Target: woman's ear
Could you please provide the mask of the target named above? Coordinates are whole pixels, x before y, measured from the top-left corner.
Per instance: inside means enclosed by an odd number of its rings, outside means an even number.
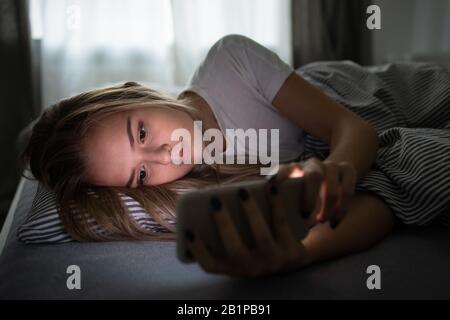
[[[124,88],[129,87],[138,86],[142,86],[138,83],[133,81],[127,81],[129,82],[125,82],[123,85]]]

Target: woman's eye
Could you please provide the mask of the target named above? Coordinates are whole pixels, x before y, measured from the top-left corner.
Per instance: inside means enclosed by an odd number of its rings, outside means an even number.
[[[141,122],[139,126],[139,138],[142,143],[146,137],[147,134],[142,122]]]
[[[140,185],[143,185],[144,184],[147,177],[147,174],[144,168],[142,167],[139,174],[139,179]]]

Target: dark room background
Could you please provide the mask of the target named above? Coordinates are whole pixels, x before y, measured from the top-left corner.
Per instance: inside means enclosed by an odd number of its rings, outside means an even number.
[[[283,13],[290,25],[286,37],[290,42],[280,41],[278,46],[272,49],[280,53],[288,47],[290,52],[282,54],[292,58],[288,61],[295,69],[309,62],[320,60],[340,60],[349,59],[364,65],[387,63],[394,61],[418,61],[429,60],[450,61],[450,1],[444,0],[339,0],[286,0]],[[20,174],[16,167],[16,158],[26,136],[20,134],[26,125],[30,123],[48,103],[43,99],[52,89],[52,81],[42,75],[49,70],[41,62],[45,53],[42,49],[40,39],[32,37],[32,24],[30,20],[31,0],[1,0],[0,5],[0,92],[1,99],[0,120],[1,133],[0,138],[2,157],[0,163],[0,226],[3,223],[20,179]],[[378,5],[381,10],[381,30],[370,30],[366,27],[367,7],[372,4]],[[190,19],[188,11],[183,17],[183,5],[189,1],[183,2],[176,9],[181,18]],[[184,51],[183,59],[190,59],[189,52]],[[53,72],[57,74],[64,71],[56,68]],[[258,11],[250,8],[249,15]],[[242,0],[235,5],[244,4],[247,0]],[[59,91],[55,91],[52,96],[58,97]],[[190,32],[195,34],[196,30],[187,30]],[[122,77],[119,71],[117,80]],[[239,29],[232,29],[239,34]],[[191,72],[192,67],[184,72]]]

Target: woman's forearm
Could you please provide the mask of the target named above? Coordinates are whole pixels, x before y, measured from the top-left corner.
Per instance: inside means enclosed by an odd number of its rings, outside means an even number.
[[[312,227],[307,236],[302,242],[306,250],[306,259],[304,266],[312,264],[335,257],[354,253],[368,248],[384,238],[394,225],[394,217],[391,210],[382,199],[370,192],[360,192],[355,195],[343,220],[335,230],[331,229],[328,223],[323,224],[319,223]]]
[[[343,162],[345,161],[351,163],[357,171],[358,180],[369,171],[376,157],[378,149],[378,136],[376,130],[371,125],[365,122],[358,120],[344,121],[335,127],[332,133],[330,144],[330,155],[323,161]]]

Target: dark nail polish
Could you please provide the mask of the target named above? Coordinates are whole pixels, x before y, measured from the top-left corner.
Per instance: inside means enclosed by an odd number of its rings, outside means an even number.
[[[195,238],[194,234],[189,230],[185,230],[185,236],[188,241],[193,242]]]
[[[331,222],[330,225],[333,230],[337,228],[336,227],[339,225],[339,221],[337,220],[335,220]]]
[[[245,201],[249,198],[249,194],[248,194],[247,190],[243,189],[244,188],[239,188],[237,193],[238,193],[239,198],[243,201]]]
[[[220,199],[215,196],[213,196],[210,201],[212,209],[216,211],[220,210],[222,205]]]
[[[274,195],[277,195],[278,191],[277,187],[274,185],[273,184],[270,188],[270,192]]]
[[[188,259],[193,260],[191,259],[195,259],[194,258],[190,250],[188,249],[186,249],[186,252],[185,252]]]
[[[274,184],[277,176],[277,174],[272,175],[268,180],[269,185],[270,184]]]

